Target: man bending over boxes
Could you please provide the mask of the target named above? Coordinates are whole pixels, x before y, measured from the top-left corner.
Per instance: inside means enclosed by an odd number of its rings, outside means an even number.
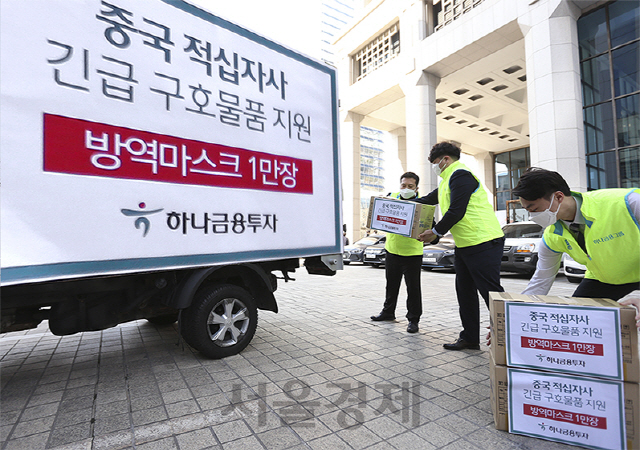
[[[571,192],[565,179],[558,172],[532,167],[525,172],[513,192],[519,198],[522,205],[530,214],[530,219],[545,228],[538,254],[538,261],[536,270],[523,294],[532,295],[546,295],[549,291],[560,266],[563,253],[567,253],[576,261],[587,267],[585,277],[574,292],[572,297],[605,298],[617,300],[640,288],[640,188],[603,189],[583,193]],[[640,308],[640,297],[620,302],[626,305],[633,304]]]

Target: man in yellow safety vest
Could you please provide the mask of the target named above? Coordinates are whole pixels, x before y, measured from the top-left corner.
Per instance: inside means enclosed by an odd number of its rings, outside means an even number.
[[[530,214],[530,219],[545,228],[539,251],[536,271],[523,293],[530,295],[545,295],[549,292],[560,266],[563,253],[567,253],[576,261],[587,267],[585,277],[573,294],[574,297],[607,298],[618,300],[640,287],[640,188],[601,189],[584,193],[572,192],[563,177],[557,172],[533,167],[527,170],[521,177],[513,193],[519,197],[522,205]],[[629,300],[625,304],[640,304],[640,299]]]
[[[442,345],[448,350],[479,349],[480,333],[480,312],[478,291],[489,307],[489,291],[504,292],[500,282],[500,269],[504,243],[504,236],[485,189],[474,174],[463,164],[459,161],[461,149],[450,142],[442,142],[435,145],[431,150],[429,157],[434,172],[442,178],[437,189],[416,201],[427,204],[439,204],[443,215],[441,220],[430,229],[419,235],[419,239],[425,242],[430,242],[450,231],[456,244],[454,263],[456,274],[455,286],[463,330],[455,342]]]
[[[404,277],[407,289],[407,317],[408,323],[407,332],[416,333],[420,330],[418,325],[422,312],[421,275],[423,248],[423,243],[415,239],[392,233],[388,233],[386,238],[385,247],[386,251],[385,264],[386,285],[384,306],[380,314],[370,317],[374,321],[390,321],[395,320],[395,311],[402,279]],[[413,200],[417,198],[419,176],[412,172],[405,172],[400,179],[400,192],[389,194],[390,197],[406,200]]]

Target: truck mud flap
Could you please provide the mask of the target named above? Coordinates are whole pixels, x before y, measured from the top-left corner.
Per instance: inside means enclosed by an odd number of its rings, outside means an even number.
[[[307,258],[304,260],[304,265],[309,274],[314,274],[332,276],[336,274],[336,271],[343,268],[341,255],[324,255]]]

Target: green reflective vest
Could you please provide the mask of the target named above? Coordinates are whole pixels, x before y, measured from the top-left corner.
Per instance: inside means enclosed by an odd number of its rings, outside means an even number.
[[[442,180],[439,185],[438,190],[438,200],[443,216],[447,212],[450,206],[451,189],[449,183],[452,174],[457,170],[466,170],[470,172],[479,183],[478,187],[471,196],[465,214],[462,219],[451,228],[451,232],[454,238],[456,246],[460,248],[472,246],[504,236],[492,206],[489,202],[487,194],[484,188],[475,175],[463,164],[459,161],[456,161],[442,171]]]
[[[415,256],[423,254],[423,243],[413,238],[391,233],[387,233],[385,244],[385,249],[391,253],[402,256]],[[392,193],[391,196],[395,198],[402,199],[399,193]]]
[[[640,194],[640,189],[604,189],[583,193],[572,192],[572,196],[583,198],[580,210],[586,223],[584,232],[586,253],[581,249],[573,235],[561,220],[545,229],[543,239],[546,245],[553,251],[567,253],[576,261],[587,267],[585,278],[598,280],[605,283],[618,285],[640,281],[640,226],[631,212],[628,202],[628,195],[634,192]]]

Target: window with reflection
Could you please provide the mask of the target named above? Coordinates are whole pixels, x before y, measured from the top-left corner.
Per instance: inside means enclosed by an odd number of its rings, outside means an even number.
[[[517,184],[522,174],[530,165],[530,149],[527,147],[494,155],[495,187],[496,185],[495,204],[497,210],[506,210],[507,201],[519,199],[511,193]]]
[[[583,114],[586,149],[588,188],[593,189],[620,187],[636,187],[640,185],[640,15],[640,2],[634,1],[617,0],[606,4],[580,18],[578,24],[579,51],[583,99]]]

